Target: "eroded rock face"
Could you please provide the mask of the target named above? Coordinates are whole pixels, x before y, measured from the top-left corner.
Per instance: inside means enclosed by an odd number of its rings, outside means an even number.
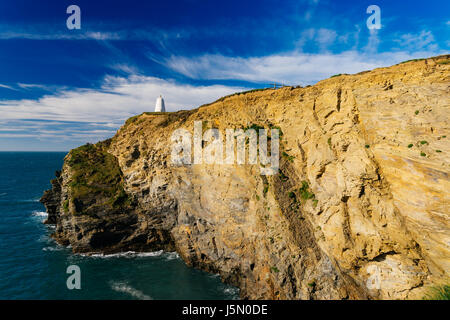
[[[449,179],[449,64],[444,64],[450,57],[446,56],[398,65],[355,75],[345,75],[325,80],[311,87],[272,89],[231,96],[195,110],[164,114],[143,114],[129,120],[110,141],[91,146],[91,151],[72,151],[67,157],[61,174],[42,198],[49,212],[49,222],[58,225],[54,237],[59,242],[69,244],[78,252],[110,252],[128,250],[148,251],[157,249],[176,250],[188,265],[221,275],[224,280],[240,287],[242,298],[261,299],[390,299],[420,298],[426,285],[448,280],[450,266]],[[196,165],[174,166],[171,162],[171,134],[180,127],[193,132],[194,121],[203,121],[204,128],[243,128],[255,125],[267,128],[278,127],[282,130],[280,173],[274,176],[261,176],[256,165]],[[84,171],[81,176],[72,159],[77,152]]]

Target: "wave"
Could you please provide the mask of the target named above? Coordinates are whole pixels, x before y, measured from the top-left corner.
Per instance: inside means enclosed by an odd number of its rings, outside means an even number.
[[[111,287],[114,291],[119,292],[125,293],[131,295],[131,296],[140,300],[154,300],[149,296],[145,294],[141,291],[134,288],[124,283],[117,283],[113,282],[112,284],[111,282]]]
[[[0,197],[7,195],[7,193],[0,193]]]
[[[177,259],[179,258],[179,254],[176,252],[168,252],[164,254],[164,258],[167,260],[172,260]]]
[[[41,249],[44,251],[60,251],[64,249],[62,246],[52,247],[48,246],[50,247],[45,247]]]
[[[48,213],[47,212],[39,211],[35,211],[31,214],[34,216],[41,217],[48,217]]]
[[[229,288],[225,288],[223,291],[227,296],[231,296],[230,300],[239,300],[239,288],[231,287],[227,287]]]
[[[123,252],[112,254],[103,254],[103,253],[87,255],[88,254],[81,254],[81,255],[90,257],[101,258],[118,258],[123,257],[127,258],[142,257],[153,257],[160,256],[164,253],[163,250],[159,250],[161,251],[151,252],[139,252],[131,251]]]

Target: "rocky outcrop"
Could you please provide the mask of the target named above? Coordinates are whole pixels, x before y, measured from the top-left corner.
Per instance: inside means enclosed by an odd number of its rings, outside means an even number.
[[[60,212],[61,202],[61,171],[56,171],[55,174],[56,178],[51,181],[52,188],[44,192],[43,196],[41,197],[40,201],[46,208],[48,215],[47,219],[43,222],[46,224],[56,224]]]
[[[71,244],[75,252],[113,252],[127,250],[145,251],[161,249],[178,252],[188,265],[221,275],[222,279],[241,288],[241,298],[263,299],[409,299],[421,297],[428,285],[448,281],[450,267],[449,180],[449,77],[450,71],[449,56],[442,56],[352,75],[339,75],[305,88],[270,89],[233,95],[194,110],[160,114],[146,113],[129,119],[113,138],[107,141],[74,149],[67,156],[61,173],[43,197],[49,213],[49,222],[56,223],[55,239],[62,244]],[[272,176],[261,176],[258,165],[197,164],[178,166],[171,163],[171,134],[180,127],[192,132],[195,121],[202,121],[203,129],[218,128],[222,133],[228,128],[264,127],[281,129],[281,156],[279,174]]]

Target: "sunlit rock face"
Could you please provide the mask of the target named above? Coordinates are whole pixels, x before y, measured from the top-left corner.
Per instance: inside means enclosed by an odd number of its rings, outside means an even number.
[[[176,250],[187,264],[193,267],[220,274],[223,280],[240,287],[242,299],[409,299],[422,297],[427,286],[448,280],[450,266],[449,173],[450,166],[449,95],[450,71],[449,56],[442,56],[351,75],[336,76],[305,88],[270,89],[229,96],[194,110],[160,114],[146,113],[129,119],[113,138],[98,144],[77,149],[67,156],[63,169],[44,198],[52,223],[56,223],[55,239],[81,252]],[[280,172],[275,176],[261,176],[259,165],[196,164],[176,166],[171,163],[172,134],[177,128],[192,132],[196,121],[202,121],[205,133],[210,127],[219,129],[259,127],[280,129]]]

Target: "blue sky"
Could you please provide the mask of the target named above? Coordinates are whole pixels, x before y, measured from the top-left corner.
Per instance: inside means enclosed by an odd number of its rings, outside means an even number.
[[[169,111],[190,109],[237,91],[265,87],[274,82],[290,85],[308,85],[338,73],[354,73],[411,59],[450,53],[450,2],[438,0],[418,1],[333,1],[329,0],[237,1],[188,0],[182,1],[92,1],[70,0],[46,1],[0,0],[0,150],[65,151],[88,142],[95,142],[111,137],[127,117],[153,110],[156,97],[163,93]],[[81,8],[81,30],[70,30],[66,27],[67,7],[74,4]],[[381,10],[381,30],[369,30],[366,25],[368,5],[377,4]]]

